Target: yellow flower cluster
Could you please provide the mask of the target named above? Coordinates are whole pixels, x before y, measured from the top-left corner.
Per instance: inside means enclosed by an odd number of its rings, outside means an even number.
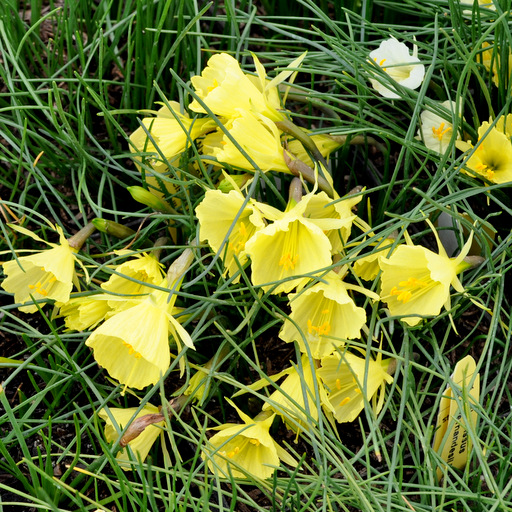
[[[286,140],[294,128],[278,86],[293,75],[305,56],[301,55],[271,81],[254,55],[255,75],[244,72],[234,58],[222,52],[211,57],[201,75],[192,77],[193,98],[188,106],[193,118],[176,102],[166,101],[152,117],[145,117],[131,137],[133,155],[158,201],[148,198],[139,186],[131,190],[138,200],[168,213],[179,207],[172,167],[193,143],[203,159],[224,170],[224,180],[219,187],[207,190],[195,209],[198,225],[198,243],[208,242],[214,262],[221,266],[224,280],[235,287],[242,279],[267,296],[286,294],[286,304],[276,316],[283,318],[278,335],[284,342],[294,344],[300,356],[287,369],[245,387],[253,394],[270,385],[275,389],[264,398],[262,412],[252,419],[231,402],[243,423],[227,423],[214,427],[218,432],[205,442],[200,454],[210,470],[225,477],[269,479],[280,463],[297,463],[270,435],[270,427],[277,416],[298,435],[316,427],[322,420],[352,422],[365,410],[376,416],[383,408],[386,384],[393,384],[396,360],[383,357],[382,345],[377,348],[367,325],[367,305],[382,302],[384,313],[411,328],[451,307],[451,288],[465,292],[458,275],[471,265],[464,260],[470,250],[472,235],[456,257],[448,257],[433,226],[428,222],[438,242],[438,253],[416,244],[405,233],[405,240],[381,240],[355,212],[364,195],[362,191],[340,197],[335,191],[324,159],[341,144],[334,138],[302,132],[293,140]],[[23,312],[34,313],[48,301],[54,302],[57,314],[68,331],[90,331],[85,342],[98,364],[121,385],[121,394],[131,387],[138,390],[160,383],[171,367],[171,358],[178,357],[182,376],[185,369],[184,351],[195,348],[192,338],[181,324],[188,316],[175,303],[183,278],[194,257],[188,248],[166,271],[152,253],[118,252],[119,264],[102,268],[111,276],[87,293],[71,294],[78,281],[75,269],[79,247],[59,230],[60,242],[49,249],[3,263],[5,278],[2,285]],[[148,404],[138,409],[103,409],[99,414],[106,422],[106,440],[115,442],[122,429],[137,425],[117,456],[125,470],[138,459],[143,460],[166,425],[160,409]],[[457,148],[472,151],[465,168],[498,183],[512,180],[512,118],[508,117],[481,125],[476,146],[458,140]],[[386,98],[397,98],[402,87],[416,89],[423,81],[424,67],[404,45],[392,38],[369,55],[381,74],[371,83]],[[455,104],[445,101],[439,115],[430,111],[421,115],[420,139],[432,150],[443,154],[453,138]],[[278,183],[290,182],[289,201],[282,211],[249,192],[248,184],[261,173],[280,173]],[[210,361],[188,380],[182,394],[189,400],[204,400],[210,367]],[[380,239],[366,254],[359,247],[362,238]],[[368,339],[367,351],[359,348],[356,341],[364,334]],[[357,241],[351,236],[354,226],[364,231]],[[371,290],[360,285],[360,279],[373,281]],[[171,354],[170,342],[177,346],[177,355]],[[383,72],[393,80],[383,83]]]

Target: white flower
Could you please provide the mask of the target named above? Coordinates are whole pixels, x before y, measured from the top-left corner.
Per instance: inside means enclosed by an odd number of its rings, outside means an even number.
[[[415,89],[419,87],[424,79],[425,71],[425,67],[420,62],[417,56],[417,46],[414,45],[412,56],[409,52],[409,48],[404,44],[393,37],[380,43],[380,47],[371,52],[369,56],[377,66],[381,67],[384,72],[391,77],[393,81],[404,87],[411,89]],[[377,79],[370,79],[373,87],[383,96],[389,98],[401,98],[393,85],[384,85],[382,76]]]
[[[423,142],[427,148],[443,155],[447,149],[452,138],[453,124],[446,119],[430,111],[425,110],[421,113],[420,120],[420,126],[417,138]],[[452,112],[455,112],[455,103],[450,100],[441,103],[441,106]],[[460,133],[455,140],[461,140]]]

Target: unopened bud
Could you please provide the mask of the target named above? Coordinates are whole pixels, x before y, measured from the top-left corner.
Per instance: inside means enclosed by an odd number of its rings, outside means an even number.
[[[135,231],[128,227],[113,221],[108,220],[100,218],[96,218],[91,222],[99,231],[116,237],[122,239],[135,235]]]
[[[130,186],[132,187],[127,187],[127,189],[135,200],[140,203],[150,207],[154,210],[163,213],[171,213],[175,214],[176,212],[170,205],[167,201],[159,198],[147,190],[142,187],[138,186]]]
[[[191,249],[187,248],[172,264],[167,272],[167,276],[168,282],[171,286],[180,279],[181,279],[185,272],[187,271],[194,259],[194,255]]]

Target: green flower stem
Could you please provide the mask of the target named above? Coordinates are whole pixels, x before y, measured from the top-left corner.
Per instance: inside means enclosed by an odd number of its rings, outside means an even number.
[[[470,268],[475,268],[482,264],[485,260],[483,257],[479,256],[466,256],[460,264],[458,265],[457,270],[457,275],[461,272]]]
[[[284,159],[291,173],[295,176],[304,178],[305,180],[314,185],[316,183],[320,189],[326,192],[330,197],[334,197],[333,189],[325,178],[319,174],[316,176],[314,170],[302,161],[297,159],[292,160],[286,149],[284,152]]]
[[[74,235],[68,239],[69,246],[79,251],[89,236],[95,231],[96,227],[94,222],[90,222],[83,228]]]
[[[276,126],[282,131],[287,134],[291,135],[302,143],[304,147],[310,151],[315,160],[322,163],[327,167],[327,163],[314,142],[304,130],[297,126],[289,120],[284,120],[275,122]]]

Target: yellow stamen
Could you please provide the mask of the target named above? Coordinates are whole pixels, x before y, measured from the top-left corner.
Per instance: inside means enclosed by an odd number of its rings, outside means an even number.
[[[39,281],[35,284],[29,284],[28,287],[31,290],[45,297],[49,294],[48,287],[57,281],[57,278],[51,273],[46,271],[42,266],[41,271],[45,273],[44,278],[43,276],[43,281]]]
[[[261,444],[259,440],[255,439],[250,439],[249,442],[254,445],[257,446],[259,446]]]
[[[374,58],[375,63],[379,65],[381,68],[382,66],[383,71],[386,71],[386,68],[383,67],[383,63],[387,60],[385,58],[380,60],[378,63],[376,58]]]
[[[341,382],[339,378],[337,378],[336,381],[336,388],[339,390],[341,390]]]
[[[311,320],[309,318],[307,321],[308,331],[310,335],[314,332],[318,333],[318,335],[328,335],[331,329],[331,327],[330,323],[326,321],[322,325],[318,326],[314,326]]]
[[[228,457],[231,458],[238,454],[240,451],[240,449],[237,445],[234,450],[233,450],[228,453],[227,454]]]
[[[345,405],[350,401],[350,397],[345,397],[340,403],[339,405],[340,407]]]
[[[285,253],[287,254],[283,254],[279,262],[279,266],[284,266],[285,270],[294,270],[298,260],[298,255],[293,256],[289,253]]]
[[[441,141],[444,135],[451,130],[451,127],[444,128],[446,123],[442,122],[438,128],[432,126],[432,130],[434,137]]]
[[[424,288],[429,285],[427,283],[418,279],[412,277],[405,281],[400,281],[397,286],[393,287],[390,292],[390,296],[396,296],[398,301],[405,303],[412,299],[412,292],[419,288]]]
[[[139,359],[142,358],[142,355],[134,349],[132,345],[128,343],[123,341],[123,345],[128,348],[128,353],[129,355],[133,355],[135,359]]]
[[[207,91],[210,92],[211,92],[220,85],[219,84],[217,80],[218,79],[214,79],[211,86],[207,87]]]

